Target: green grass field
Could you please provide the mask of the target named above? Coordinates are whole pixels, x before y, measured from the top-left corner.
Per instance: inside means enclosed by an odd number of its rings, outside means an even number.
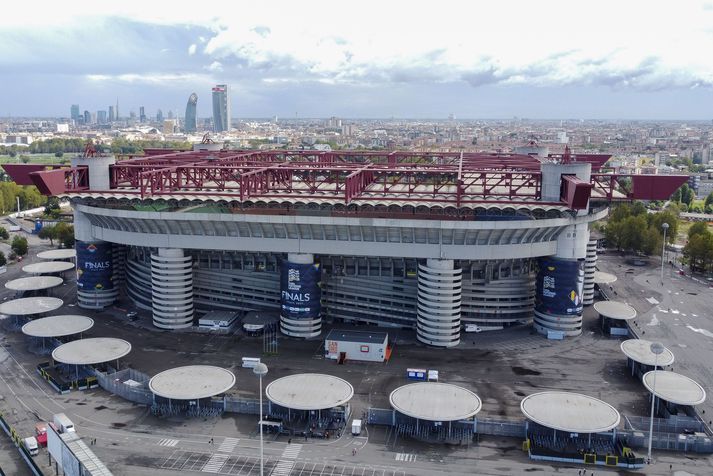
[[[20,155],[27,155],[30,157],[30,161],[27,163],[46,164],[60,164],[62,160],[69,160],[72,154],[66,154],[61,158],[57,158],[51,153],[46,154],[19,154],[13,158],[8,155],[4,155],[0,154],[0,163],[23,163],[19,160]]]

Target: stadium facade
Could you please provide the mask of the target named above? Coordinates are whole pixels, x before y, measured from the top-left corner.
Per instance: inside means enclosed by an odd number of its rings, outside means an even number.
[[[124,291],[139,308],[151,311],[155,326],[171,330],[191,326],[197,317],[210,310],[271,310],[279,314],[282,333],[297,337],[317,337],[324,319],[414,329],[421,343],[447,348],[459,344],[463,323],[502,327],[533,321],[538,332],[579,335],[582,325],[582,305],[591,302],[596,247],[590,238],[589,225],[605,217],[611,200],[665,199],[686,180],[685,176],[616,175],[602,171],[607,155],[546,155],[371,151],[225,151],[215,144],[202,144],[189,151],[146,150],[147,155],[117,162],[114,157],[76,157],[71,166],[47,171],[18,164],[4,167],[18,183],[34,183],[45,194],[70,198],[75,211],[79,305],[88,309],[108,306]],[[631,191],[623,192],[617,184],[623,177],[631,181]]]

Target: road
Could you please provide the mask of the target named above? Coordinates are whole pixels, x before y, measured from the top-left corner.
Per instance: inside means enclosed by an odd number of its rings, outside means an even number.
[[[699,408],[703,418],[709,421],[713,420],[713,329],[713,290],[708,285],[678,274],[676,269],[667,264],[664,269],[663,285],[660,276],[660,261],[653,259],[651,265],[642,268],[625,265],[620,257],[613,255],[599,256],[598,266],[601,270],[617,275],[618,281],[612,285],[617,294],[610,297],[614,300],[625,301],[637,309],[638,315],[633,325],[642,339],[660,341],[674,353],[675,359],[672,369],[697,381],[706,391],[708,398]],[[630,268],[635,271],[627,273]]]
[[[400,336],[391,362],[384,364],[353,363],[341,366],[315,357],[321,343],[281,339],[280,355],[264,359],[270,368],[269,379],[304,371],[326,372],[345,378],[356,388],[352,404],[356,415],[369,406],[386,407],[389,392],[404,382],[403,369],[425,363],[439,369],[444,380],[473,389],[482,397],[485,417],[520,418],[519,401],[526,394],[547,389],[578,391],[602,398],[616,406],[620,411],[643,415],[647,407],[643,386],[629,377],[618,341],[598,334],[595,313],[589,308],[585,315],[585,331],[582,336],[560,342],[548,341],[524,328],[469,337],[460,348],[443,351],[417,346]],[[100,389],[58,396],[33,370],[42,357],[28,353],[26,338],[3,322],[0,356],[0,406],[21,431],[30,432],[38,419],[48,420],[54,412],[67,412],[85,441],[96,438],[97,444],[91,447],[116,475],[196,475],[205,473],[259,475],[259,450],[254,417],[231,414],[215,419],[155,418],[145,407],[127,402]],[[529,460],[520,448],[521,440],[485,437],[470,446],[458,447],[426,444],[394,437],[381,427],[366,427],[364,434],[356,438],[347,433],[331,440],[288,441],[286,437],[269,437],[265,447],[267,475],[280,476],[378,475],[385,476],[468,474],[490,475],[575,474],[582,466],[543,464]],[[126,362],[151,375],[168,368],[189,363],[215,364],[231,369],[237,374],[236,394],[254,398],[257,392],[257,381],[248,369],[240,368],[240,355],[260,355],[260,340],[226,336],[164,332],[152,329],[145,314],[140,322],[128,323],[119,310],[88,314],[96,320],[95,328],[87,335],[124,337],[132,342],[133,350]],[[712,458],[661,453],[655,466],[646,468],[645,474],[670,475],[669,464],[690,474],[709,474]],[[651,297],[623,276],[615,287],[620,293],[633,295],[632,302],[642,314],[637,323],[647,326],[646,313],[655,307],[644,298]],[[675,348],[677,367],[709,357],[687,347]],[[78,312],[73,306],[74,287],[69,285],[58,290],[68,304],[60,312]],[[18,266],[12,266],[2,282],[21,273]],[[51,475],[44,451],[36,460]],[[690,330],[687,337],[697,342],[704,334]],[[617,474],[609,469],[596,468],[596,474]],[[0,287],[0,296],[6,297],[7,291]],[[661,323],[653,327],[667,332]],[[606,268],[609,256],[600,263]],[[618,274],[617,262],[610,263]],[[672,290],[670,299],[680,296]],[[33,246],[32,254],[43,248]]]

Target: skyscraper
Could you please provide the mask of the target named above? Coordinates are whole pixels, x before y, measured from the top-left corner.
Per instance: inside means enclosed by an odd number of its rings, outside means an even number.
[[[188,133],[196,132],[197,128],[197,118],[196,114],[197,108],[197,102],[198,98],[196,93],[192,93],[189,97],[186,108],[185,117],[185,132]]]
[[[71,105],[71,111],[70,116],[72,120],[78,120],[80,116],[80,111],[79,106],[78,104],[75,104]]]
[[[85,124],[91,124],[91,113],[87,110],[85,110],[83,114],[84,125]]]
[[[98,124],[106,124],[107,122],[107,111],[103,110],[99,110],[101,111],[97,111],[96,115]]]
[[[146,119],[145,110],[144,106],[140,106],[139,119],[140,122],[142,123],[146,122]]]
[[[118,96],[116,101],[115,116],[115,120],[117,120],[117,122],[120,118],[119,105]]]
[[[114,106],[110,105],[109,107],[108,105],[108,120],[109,122],[113,122],[115,119],[115,115]]]
[[[213,119],[213,128],[215,132],[222,132],[230,130],[231,118],[231,111],[228,85],[223,84],[212,87]]]
[[[164,119],[162,110],[158,108],[156,118],[157,122],[161,123],[162,124]]]

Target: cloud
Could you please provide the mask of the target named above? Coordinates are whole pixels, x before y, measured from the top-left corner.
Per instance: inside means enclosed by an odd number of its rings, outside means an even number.
[[[204,68],[208,70],[208,71],[215,72],[222,72],[223,68],[222,64],[218,61],[215,61],[206,67]]]
[[[196,52],[197,46],[194,42],[194,44],[191,44],[188,49],[188,55],[194,55]]]

